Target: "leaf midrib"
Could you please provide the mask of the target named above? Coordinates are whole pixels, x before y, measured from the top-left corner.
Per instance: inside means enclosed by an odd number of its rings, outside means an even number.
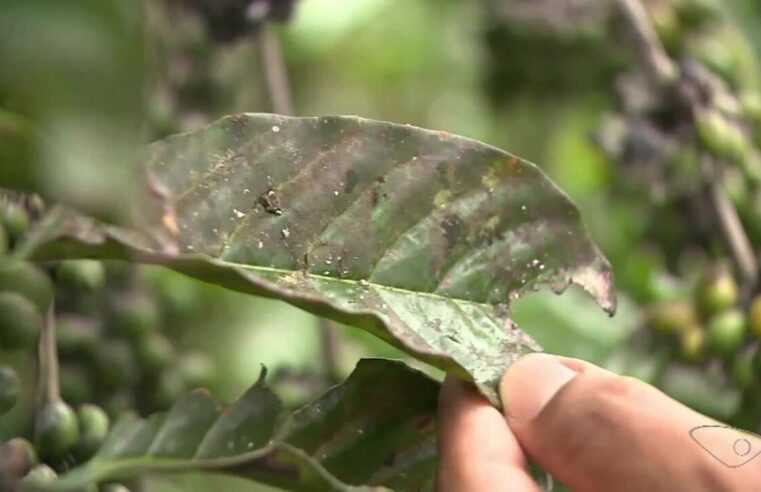
[[[493,308],[495,305],[487,302],[481,302],[454,296],[450,297],[445,296],[431,292],[413,290],[372,282],[365,279],[358,279],[360,280],[338,278],[326,275],[322,275],[302,270],[291,270],[280,268],[238,263],[216,259],[227,266],[246,270],[277,273],[284,277],[295,274],[300,274],[304,276],[321,280],[347,284],[361,289],[364,287],[359,284],[363,282],[368,287],[373,287],[409,296],[422,297],[428,297],[439,301],[458,302],[466,303],[486,308]],[[289,289],[288,287],[278,284],[278,287]]]

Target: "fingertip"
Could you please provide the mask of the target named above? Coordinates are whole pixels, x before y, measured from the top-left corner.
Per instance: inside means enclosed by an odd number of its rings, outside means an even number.
[[[510,430],[502,414],[487,401],[472,385],[449,375],[442,385],[439,400],[439,432],[438,436],[439,452],[439,490],[476,491],[493,489],[483,488],[489,485],[508,483],[521,484],[513,490],[534,490],[530,477],[526,470],[526,459],[520,446]]]
[[[521,421],[526,421],[534,419],[560,390],[579,373],[556,356],[542,353],[535,353],[523,356],[511,365],[505,372],[500,382],[500,394],[505,415],[509,418]]]

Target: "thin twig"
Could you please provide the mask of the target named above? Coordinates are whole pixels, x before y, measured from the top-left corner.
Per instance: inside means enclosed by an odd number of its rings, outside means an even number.
[[[337,363],[339,346],[339,336],[336,325],[331,321],[324,318],[319,318],[319,324],[321,343],[321,348],[323,356],[323,368],[325,377],[329,380],[331,384],[337,384],[340,380],[340,376]]]
[[[653,82],[660,86],[668,85],[674,82],[679,74],[675,63],[670,59],[658,38],[654,28],[645,9],[640,0],[617,0],[620,11],[630,27],[636,51],[641,63],[645,68]]]
[[[742,286],[750,287],[756,284],[758,272],[758,266],[752,245],[747,235],[734,205],[724,191],[722,173],[718,172],[716,159],[704,152],[701,158],[704,162],[703,168],[708,185],[712,204],[718,217],[722,232],[742,278]]]
[[[55,317],[53,304],[52,302],[47,311],[43,328],[40,337],[38,348],[38,363],[39,367],[38,382],[38,394],[37,401],[38,409],[44,408],[48,403],[60,400],[59,373],[59,364],[57,350]]]
[[[266,81],[272,109],[275,114],[290,115],[294,114],[290,85],[286,67],[283,59],[281,45],[276,31],[268,23],[264,23],[259,30],[257,38],[262,68]]]
[[[720,224],[720,228],[735,263],[742,277],[744,290],[749,290],[757,282],[758,266],[751,244],[740,220],[736,209],[723,188],[721,174],[718,170],[718,163],[704,151],[705,156],[702,163],[704,177],[708,186],[712,205]],[[678,76],[678,68],[666,53],[656,34],[651,21],[640,0],[617,0],[618,5],[632,32],[639,60],[654,83],[659,87],[665,87],[675,82]],[[691,100],[693,122],[699,108],[697,102]]]

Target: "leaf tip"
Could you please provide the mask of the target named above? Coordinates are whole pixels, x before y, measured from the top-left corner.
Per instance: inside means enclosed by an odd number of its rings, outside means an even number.
[[[614,287],[613,273],[608,262],[604,257],[600,257],[593,265],[584,267],[577,270],[571,275],[571,282],[582,287],[587,293],[591,295],[606,313],[611,317],[615,314],[617,307],[617,300]]]

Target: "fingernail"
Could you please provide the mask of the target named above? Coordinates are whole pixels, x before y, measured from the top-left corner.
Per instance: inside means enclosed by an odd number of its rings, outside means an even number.
[[[523,356],[509,367],[503,376],[500,385],[500,391],[504,412],[508,418],[521,421],[526,421],[534,419],[559,391],[563,387],[576,376],[576,372],[559,362],[556,357],[548,354],[535,353]]]

